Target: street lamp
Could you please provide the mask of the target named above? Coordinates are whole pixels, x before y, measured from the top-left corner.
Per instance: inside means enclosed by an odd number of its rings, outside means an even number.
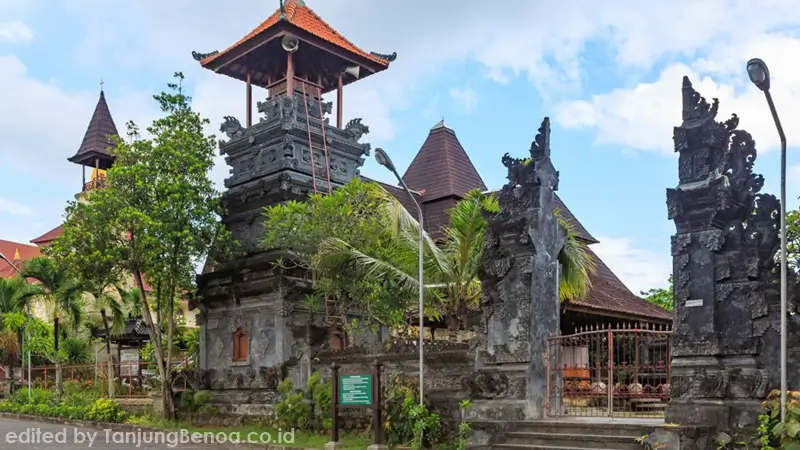
[[[423,213],[421,207],[410,190],[397,172],[396,168],[387,153],[382,148],[376,148],[375,153],[376,161],[394,174],[399,183],[409,196],[416,206],[418,213],[419,235],[419,259],[418,263],[419,267],[418,281],[419,285],[419,386],[420,394],[419,399],[420,405],[423,405],[423,397],[424,377],[423,373],[424,363],[423,335],[424,317],[424,295],[423,272],[424,237],[423,218]]]
[[[27,280],[17,266],[12,262],[0,251],[0,258],[11,266],[14,271],[17,272],[27,285]],[[29,348],[28,353],[28,362],[27,367],[28,377],[28,397],[31,398],[31,353]],[[25,334],[27,335],[27,340],[30,346],[30,331],[29,324],[25,325],[26,333],[22,335],[22,346],[24,349],[26,339]],[[30,321],[30,302],[26,300],[27,320]],[[21,351],[23,359],[24,359],[24,352]]]
[[[763,60],[755,58],[748,61],[746,66],[748,75],[752,83],[759,89],[763,91],[779,135],[781,148],[781,169],[780,178],[781,212],[780,219],[781,241],[780,266],[781,270],[780,281],[780,299],[781,319],[780,326],[781,344],[780,355],[781,377],[781,421],[785,424],[786,414],[787,370],[787,242],[786,215],[786,138],[770,92],[770,76],[768,68]]]

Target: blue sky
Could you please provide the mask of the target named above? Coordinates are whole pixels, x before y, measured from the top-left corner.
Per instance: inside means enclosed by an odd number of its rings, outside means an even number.
[[[591,0],[565,0],[549,6],[526,0],[505,0],[501,8],[477,0],[405,1],[371,0],[306,0],[324,19],[365,50],[400,55],[390,69],[345,89],[344,117],[362,117],[372,132],[363,139],[387,150],[400,168],[406,168],[434,124],[443,118],[455,132],[489,187],[498,188],[504,183],[503,153],[524,156],[544,115],[552,118],[553,160],[561,174],[560,195],[589,231],[602,242],[593,248],[634,291],[664,284],[670,271],[669,238],[675,228],[666,218],[665,189],[677,183],[677,159],[671,150],[672,127],[680,122],[680,78],[687,74],[706,98],[719,97],[724,117],[735,111],[755,138],[760,152],[755,169],[767,177],[767,190],[778,193],[777,137],[762,95],[748,84],[743,63],[756,55],[770,63],[775,99],[789,135],[789,207],[796,208],[800,191],[800,166],[791,131],[800,114],[791,108],[800,100],[800,41],[797,36],[800,12],[792,0],[775,0],[759,10],[750,2],[677,0],[664,5],[624,0],[607,0],[600,9]],[[244,116],[244,88],[242,83],[200,69],[189,53],[224,49],[277,9],[277,2],[248,0],[221,2],[194,0],[120,2],[94,0],[0,1],[0,238],[26,242],[59,224],[64,205],[80,189],[80,168],[65,161],[78,149],[103,81],[112,114],[121,132],[129,119],[145,126],[158,113],[151,95],[163,89],[174,71],[184,71],[195,99],[195,107],[213,122],[208,132],[215,132],[224,115]],[[390,182],[392,177],[370,160],[361,173]],[[220,159],[212,175],[220,183],[228,170]],[[738,32],[746,22],[750,33]]]

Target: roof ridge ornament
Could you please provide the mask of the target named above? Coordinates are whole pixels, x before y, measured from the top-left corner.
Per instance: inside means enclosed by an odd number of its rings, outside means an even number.
[[[390,54],[385,54],[374,52],[370,52],[370,54],[374,56],[385,60],[391,62],[395,61],[397,57],[397,52],[394,52]]]
[[[192,51],[192,57],[197,61],[202,61],[202,60],[207,58],[218,54],[219,52],[218,50],[214,50],[214,51],[206,53],[202,53],[194,51]]]
[[[682,127],[687,128],[694,128],[703,124],[711,120],[714,120],[718,112],[719,102],[718,98],[713,98],[711,104],[697,91],[694,88],[688,76],[684,76],[682,85],[683,101],[683,112],[682,110],[683,122]]]
[[[287,20],[285,2],[285,0],[279,0],[280,18],[280,20]]]

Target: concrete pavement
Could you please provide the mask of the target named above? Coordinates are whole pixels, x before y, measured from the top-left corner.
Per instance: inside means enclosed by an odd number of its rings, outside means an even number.
[[[183,436],[178,432],[149,433],[145,432],[124,432],[26,421],[4,418],[0,418],[0,450],[49,450],[53,449],[68,450],[90,449],[109,450],[159,450],[176,449],[218,450],[234,447],[229,443],[220,443],[221,439],[209,436],[192,435],[185,431]],[[247,439],[249,436],[243,436],[239,439]]]

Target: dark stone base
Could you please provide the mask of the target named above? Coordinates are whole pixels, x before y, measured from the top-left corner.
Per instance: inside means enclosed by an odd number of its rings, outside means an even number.
[[[697,399],[671,399],[666,410],[665,422],[693,426],[707,426],[714,427],[718,430],[727,432],[750,429],[758,426],[758,417],[761,412],[761,400],[755,399],[727,400]]]

